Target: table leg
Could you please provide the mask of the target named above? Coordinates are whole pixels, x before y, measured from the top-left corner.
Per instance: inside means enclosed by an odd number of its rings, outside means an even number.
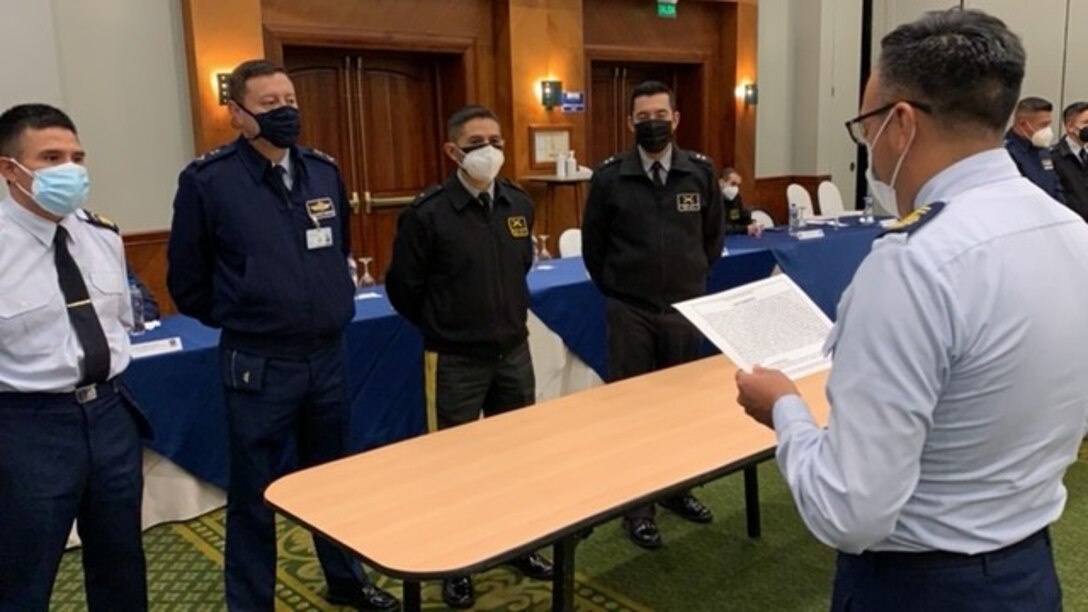
[[[744,481],[747,527],[748,536],[751,538],[757,538],[761,536],[761,524],[759,498],[757,465],[753,465],[748,467],[744,468]]]
[[[552,608],[553,612],[574,612],[574,579],[575,549],[580,537],[576,534],[567,536],[557,541],[554,545],[554,557],[553,561],[554,571]]]
[[[403,580],[403,608],[404,612],[421,612],[421,583],[416,581]]]

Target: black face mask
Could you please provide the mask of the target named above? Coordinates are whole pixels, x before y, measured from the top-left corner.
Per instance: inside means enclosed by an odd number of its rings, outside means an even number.
[[[1080,128],[1078,136],[1081,143],[1088,143],[1088,126]]]
[[[256,120],[259,128],[258,135],[254,138],[263,138],[271,144],[279,148],[288,148],[296,144],[299,136],[301,125],[300,113],[298,109],[288,104],[263,113],[255,114],[242,107],[248,113]]]
[[[657,153],[665,149],[672,142],[673,130],[672,121],[660,119],[648,119],[635,124],[635,135],[637,144],[649,153]]]

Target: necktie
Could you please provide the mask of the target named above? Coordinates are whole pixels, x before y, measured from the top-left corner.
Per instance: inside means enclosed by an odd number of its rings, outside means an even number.
[[[490,194],[486,191],[479,194],[478,199],[484,209],[490,212],[492,208],[492,199]]]
[[[288,174],[286,168],[278,164],[274,166],[276,176],[279,178],[287,192],[291,192],[291,186]]]
[[[651,173],[653,182],[656,187],[660,188],[664,187],[663,173],[664,169],[660,162],[655,161],[651,167]]]
[[[110,362],[110,351],[108,343],[78,266],[68,250],[68,231],[62,226],[58,225],[54,239],[55,262],[60,287],[66,302],[69,319],[80,343],[84,350],[84,374],[80,385],[105,382],[109,378]]]
[[[1080,161],[1085,168],[1088,168],[1088,148],[1082,148],[1079,154]]]

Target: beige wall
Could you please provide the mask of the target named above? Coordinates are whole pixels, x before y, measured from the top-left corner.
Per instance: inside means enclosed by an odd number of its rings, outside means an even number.
[[[841,125],[856,113],[860,59],[860,24],[861,0],[760,0],[759,77],[761,92],[758,121],[756,177],[829,174],[842,191],[848,207],[853,198],[855,149]],[[1088,99],[1088,37],[1081,34],[1081,24],[1088,23],[1088,0],[1068,0],[1056,0],[874,0],[874,62],[879,56],[879,39],[900,24],[915,19],[926,11],[964,5],[993,13],[1004,20],[1022,38],[1029,58],[1022,94],[1048,97],[1059,109],[1076,100]]]
[[[126,231],[168,228],[177,173],[193,155],[181,16],[178,0],[0,0],[0,57],[4,57],[0,74],[4,85],[0,100],[4,109],[18,102],[41,101],[59,105],[74,118],[87,152],[92,181],[92,195],[88,207],[115,220]]]

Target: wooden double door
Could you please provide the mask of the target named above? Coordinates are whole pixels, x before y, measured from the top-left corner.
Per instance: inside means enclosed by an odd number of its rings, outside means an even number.
[[[591,78],[589,104],[590,122],[590,162],[597,164],[615,153],[634,146],[634,136],[627,125],[631,93],[638,84],[652,80],[666,83],[676,94],[676,103],[681,119],[676,135],[676,141],[682,148],[706,151],[707,140],[703,120],[704,91],[703,82],[703,65],[696,63],[662,63],[631,61],[590,61]]]
[[[284,65],[293,81],[302,113],[302,142],[336,157],[351,206],[351,232],[354,257],[371,257],[370,272],[380,280],[388,266],[399,212],[426,187],[442,180],[451,167],[440,150],[445,139],[443,118],[465,103],[463,64],[461,56],[432,53],[406,53],[294,46],[283,47]]]

